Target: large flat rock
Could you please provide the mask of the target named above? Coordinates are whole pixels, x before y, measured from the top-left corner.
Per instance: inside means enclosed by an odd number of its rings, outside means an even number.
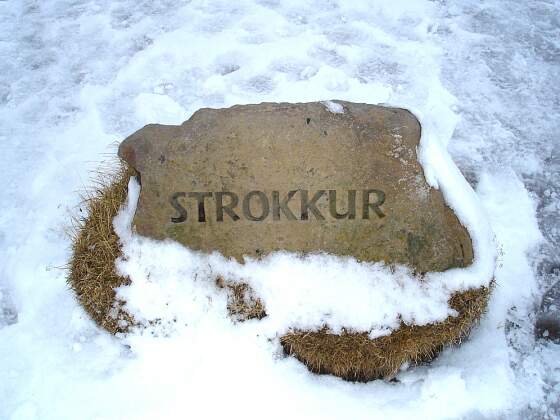
[[[472,260],[472,246],[468,233],[445,203],[441,193],[427,185],[416,154],[421,132],[419,121],[408,110],[337,101],[341,112],[332,112],[322,103],[271,103],[237,106],[225,109],[201,109],[180,126],[147,125],[123,141],[119,148],[119,156],[139,172],[142,188],[133,224],[139,234],[158,239],[172,238],[196,250],[208,252],[217,251],[240,260],[244,255],[259,256],[278,250],[309,253],[321,251],[339,255],[355,256],[359,260],[406,264],[421,272],[436,271],[468,265]]]

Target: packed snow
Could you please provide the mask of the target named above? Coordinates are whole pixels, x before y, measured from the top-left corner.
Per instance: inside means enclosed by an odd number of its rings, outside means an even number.
[[[560,199],[559,122],[560,8],[558,1],[385,1],[175,1],[145,2],[89,0],[0,1],[0,155],[3,184],[0,200],[0,419],[265,418],[557,418],[560,414],[560,347],[549,340],[535,338],[533,328],[541,295],[560,277]],[[92,322],[67,286],[64,266],[70,257],[70,241],[65,233],[72,215],[81,214],[79,192],[89,184],[89,175],[105,157],[114,155],[114,144],[149,122],[180,124],[201,107],[224,107],[244,103],[322,101],[331,112],[343,112],[336,100],[389,104],[410,109],[421,119],[423,130],[419,155],[429,183],[440,188],[475,240],[475,265],[451,274],[431,274],[429,290],[414,286],[406,269],[390,273],[384,267],[331,256],[296,257],[281,253],[243,266],[216,255],[201,255],[171,242],[155,243],[127,231],[135,196],[116,222],[129,259],[118,260],[118,268],[134,277],[134,285],[117,290],[139,319],[161,318],[170,322],[114,338]],[[449,291],[481,284],[494,264],[494,240],[497,245],[496,287],[483,320],[461,347],[446,349],[432,364],[403,368],[393,382],[350,383],[331,376],[310,374],[300,362],[283,355],[274,334],[289,324],[312,326],[327,319],[334,329],[348,323],[379,336],[395,326],[390,315],[400,311],[416,324],[446,317]],[[236,323],[227,317],[226,299],[202,280],[217,273],[248,281],[271,304],[269,320]],[[326,291],[340,290],[339,276],[350,278],[352,305],[339,306],[326,292],[307,301],[302,288],[317,288],[319,271]],[[371,284],[391,284],[400,279],[402,287],[387,295],[371,295]],[[280,277],[290,272],[290,288],[281,288]],[[365,316],[366,304],[386,298]],[[309,282],[297,282],[308,273]],[[299,311],[304,305],[317,311]]]

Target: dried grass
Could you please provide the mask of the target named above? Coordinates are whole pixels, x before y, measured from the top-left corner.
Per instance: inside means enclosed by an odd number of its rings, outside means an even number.
[[[125,332],[133,321],[132,317],[121,309],[123,302],[116,302],[114,289],[119,286],[129,284],[130,280],[121,276],[116,273],[114,262],[120,254],[120,249],[118,237],[114,231],[112,222],[120,207],[125,202],[127,195],[127,187],[129,178],[135,175],[135,171],[124,164],[119,164],[116,171],[100,170],[94,176],[92,189],[84,193],[82,197],[82,210],[86,215],[74,220],[71,232],[72,240],[72,257],[69,263],[68,283],[75,292],[79,301],[96,323],[112,333]]]
[[[285,352],[294,356],[315,373],[329,373],[353,381],[367,381],[379,378],[392,378],[405,363],[415,364],[430,361],[446,346],[458,344],[467,336],[471,329],[478,321],[485,310],[491,289],[485,287],[454,294],[450,300],[450,306],[459,312],[458,317],[448,317],[444,322],[421,326],[411,326],[403,324],[399,329],[386,336],[370,339],[366,333],[345,332],[340,335],[330,334],[327,329],[316,332],[296,331],[280,338]]]
[[[254,292],[247,284],[241,283],[233,283],[227,282],[220,277],[216,281],[216,285],[221,289],[226,289],[228,297],[227,308],[230,317],[236,321],[241,322],[251,319],[263,319],[266,315],[265,309],[261,300],[256,296]]]
[[[484,312],[490,293],[490,288],[482,288],[454,294],[449,303],[460,314],[442,322],[425,326],[410,326],[405,324],[388,336],[370,339],[366,333],[344,332],[340,335],[331,334],[326,327],[319,331],[294,331],[280,338],[286,354],[293,355],[315,373],[329,373],[351,381],[366,381],[379,378],[390,378],[406,363],[416,364],[429,361],[446,346],[458,344],[465,338]],[[126,332],[135,320],[123,308],[123,302],[116,302],[114,287],[129,284],[130,280],[116,274],[114,260],[121,255],[119,240],[113,229],[112,220],[126,199],[128,178],[136,173],[123,162],[116,172],[99,171],[93,189],[84,196],[85,216],[75,221],[72,237],[73,243],[73,253],[69,266],[68,283],[75,292],[80,302],[97,324],[112,333]],[[248,319],[260,319],[266,316],[265,307],[248,285],[231,283],[217,278],[215,286],[228,292],[228,312],[235,321],[241,322]]]

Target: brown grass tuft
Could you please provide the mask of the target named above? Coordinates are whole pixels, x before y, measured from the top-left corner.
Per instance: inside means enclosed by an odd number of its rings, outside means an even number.
[[[415,364],[431,360],[446,346],[460,343],[465,338],[484,312],[490,295],[490,289],[485,287],[454,294],[450,300],[450,305],[459,312],[459,316],[449,318],[442,322],[425,326],[410,326],[405,324],[388,336],[370,339],[366,333],[346,332],[340,335],[330,334],[327,328],[317,331],[294,331],[282,337],[281,342],[286,354],[293,355],[315,373],[329,373],[351,381],[368,381],[373,379],[393,377],[404,363]],[[85,217],[76,220],[72,234],[73,254],[69,263],[68,283],[75,292],[81,304],[98,325],[113,333],[126,332],[135,321],[122,307],[124,302],[115,302],[115,287],[131,283],[129,279],[119,276],[115,271],[114,262],[121,254],[119,241],[111,222],[126,199],[128,179],[136,173],[122,162],[116,172],[101,171],[96,178],[93,190],[84,195]],[[231,283],[219,278],[216,282],[216,288],[225,289],[228,295],[228,312],[234,320],[260,319],[266,316],[266,308],[248,285]]]
[[[115,288],[122,285],[129,284],[129,279],[118,275],[115,270],[114,260],[120,255],[120,247],[118,237],[114,231],[112,222],[120,207],[125,202],[127,195],[127,186],[130,177],[135,175],[135,171],[122,162],[116,172],[101,170],[95,175],[93,188],[83,194],[82,210],[86,215],[75,220],[72,231],[72,255],[69,265],[68,283],[75,292],[79,301],[91,317],[102,327],[112,333],[124,332],[133,321],[132,317],[121,309],[123,302],[115,302]]]
[[[389,378],[395,375],[401,366],[407,363],[416,364],[432,360],[445,346],[459,343],[465,338],[484,312],[490,295],[490,289],[484,287],[454,294],[450,300],[451,307],[459,312],[458,317],[448,317],[444,322],[421,326],[411,326],[402,324],[400,328],[387,336],[370,339],[366,333],[358,333],[346,332],[340,335],[330,334],[326,328],[315,332],[295,331],[280,338],[286,353],[293,355],[315,373],[329,373],[353,381],[367,381],[380,378]]]
[[[261,300],[255,295],[253,290],[247,284],[241,283],[230,283],[219,277],[216,281],[216,285],[221,289],[226,289],[228,297],[227,305],[227,309],[230,317],[236,321],[241,322],[251,319],[263,319],[266,315],[265,309]]]

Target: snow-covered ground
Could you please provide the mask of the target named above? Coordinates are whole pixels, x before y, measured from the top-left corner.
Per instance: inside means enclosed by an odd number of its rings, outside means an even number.
[[[386,1],[153,1],[0,0],[0,157],[3,186],[0,192],[0,419],[247,418],[557,418],[560,414],[560,347],[546,340],[535,340],[533,329],[541,296],[560,276],[560,84],[560,1]],[[492,226],[500,250],[497,285],[487,314],[468,342],[441,355],[433,364],[401,371],[396,381],[353,384],[328,376],[311,375],[298,361],[281,356],[277,343],[255,335],[252,322],[234,326],[203,299],[189,309],[189,325],[174,328],[165,335],[134,334],[124,338],[113,337],[96,327],[80,308],[64,280],[70,245],[65,232],[92,169],[127,135],[149,122],[180,123],[201,107],[218,107],[266,101],[311,101],[332,99],[396,104],[414,109],[448,150],[477,193]],[[188,300],[188,282],[172,285]]]

